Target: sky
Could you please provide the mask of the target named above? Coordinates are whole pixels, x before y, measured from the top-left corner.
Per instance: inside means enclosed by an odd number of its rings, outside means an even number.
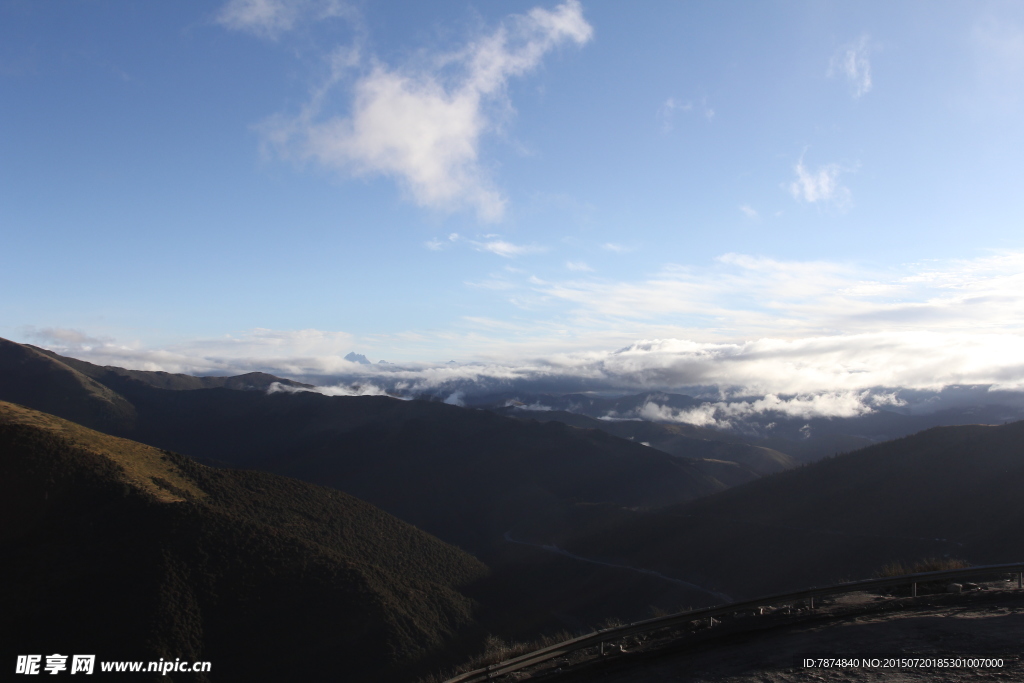
[[[264,370],[295,377],[360,378],[367,387],[450,387],[544,379],[546,388],[622,389],[715,386],[753,394],[860,396],[865,389],[969,385],[1024,390],[1024,4],[1004,2],[526,2],[281,0],[0,2],[0,336],[107,364],[205,375]],[[367,356],[372,367],[343,359],[351,351]]]

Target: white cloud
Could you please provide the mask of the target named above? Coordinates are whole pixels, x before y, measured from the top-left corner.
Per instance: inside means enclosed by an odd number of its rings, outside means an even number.
[[[274,382],[267,388],[267,393],[296,393],[309,392],[318,393],[328,396],[375,396],[392,395],[380,387],[370,383],[328,386],[316,386],[311,388],[299,387],[283,384],[279,382]]]
[[[688,102],[679,102],[670,97],[657,109],[657,116],[661,124],[663,132],[670,132],[674,126],[674,120],[676,112],[687,112],[693,109],[692,103]]]
[[[892,388],[937,390],[947,386],[980,385],[1005,390],[1024,391],[1024,334],[1017,332],[882,332],[784,339],[769,337],[742,342],[699,342],[683,339],[654,339],[637,342],[616,351],[579,351],[538,357],[461,363],[367,365],[345,361],[339,353],[314,355],[272,354],[262,347],[192,344],[169,350],[144,350],[113,346],[85,351],[55,350],[96,363],[140,369],[203,374],[234,374],[257,371],[324,382],[331,395],[434,392],[442,396],[500,391],[545,392],[593,390],[684,390],[688,387],[719,387],[733,396],[760,396],[756,401],[720,401],[689,412],[672,411],[654,403],[636,417],[723,426],[723,421],[771,411],[797,417],[856,415],[895,401]]]
[[[274,117],[263,126],[265,137],[285,155],[319,162],[323,166],[356,175],[383,175],[397,179],[419,205],[448,211],[463,206],[474,207],[481,221],[500,220],[507,202],[479,163],[479,144],[485,133],[495,130],[495,110],[510,111],[505,92],[508,80],[537,68],[545,54],[565,43],[585,44],[593,34],[578,0],[568,0],[551,11],[536,7],[524,15],[511,15],[492,33],[480,38],[454,54],[438,55],[426,65],[394,67],[378,62],[353,84],[353,105],[348,116],[335,116],[323,111],[327,93],[342,80],[338,70],[296,117]]]
[[[297,17],[296,5],[282,0],[232,0],[223,7],[216,20],[229,29],[245,31],[273,39],[293,27]]]
[[[785,261],[728,253],[706,267],[667,266],[645,280],[620,282],[600,279],[557,281],[532,286],[536,294],[550,302],[560,302],[570,308],[555,307],[560,318],[571,320],[585,338],[599,334],[612,344],[611,329],[638,336],[679,337],[714,340],[779,336],[798,337],[891,330],[1017,330],[1024,324],[1024,252],[1004,251],[976,259],[915,264],[879,271],[839,262]]]
[[[789,190],[795,199],[813,203],[819,202],[836,205],[841,208],[848,206],[851,199],[851,192],[839,183],[839,176],[843,170],[836,164],[828,164],[811,171],[805,168],[802,157],[794,168],[797,177],[789,186]]]
[[[579,262],[567,261],[565,265],[567,269],[571,271],[582,272],[591,272],[594,270],[589,265],[584,262]]]
[[[460,391],[455,391],[448,396],[444,401],[446,404],[459,406],[461,407],[465,405],[464,400],[465,396],[464,392]]]
[[[780,414],[787,417],[807,419],[820,417],[835,418],[850,418],[872,413],[877,405],[902,405],[894,393],[882,394],[880,400],[870,391],[823,391],[816,394],[804,394],[787,398],[771,393],[754,400],[708,402],[690,409],[675,409],[652,400],[647,402],[636,411],[636,415],[644,420],[666,422],[676,422],[705,427],[732,428],[736,426],[736,422],[767,413]]]
[[[603,249],[617,253],[624,253],[628,252],[633,251],[633,248],[622,245],[615,243],[608,242],[602,245]]]
[[[864,35],[857,41],[841,47],[831,59],[827,73],[830,78],[837,75],[845,76],[851,88],[851,93],[855,100],[871,91],[873,85],[869,57],[871,46],[869,36]]]
[[[493,239],[486,242],[472,242],[472,244],[478,251],[486,251],[507,258],[512,258],[523,255],[544,252],[545,248],[534,245],[518,245],[499,239]]]
[[[757,211],[751,207],[747,205],[741,205],[739,208],[742,213],[748,218],[753,219],[759,218],[759,215]]]
[[[434,238],[423,244],[430,250],[439,251],[456,242],[461,238],[457,233],[449,233],[445,241],[439,238]]]
[[[670,132],[674,127],[675,118],[677,113],[688,113],[695,110],[695,105],[690,101],[682,102],[670,96],[663,104],[658,107],[656,115],[661,124],[662,132]],[[709,122],[713,120],[715,115],[715,111],[707,105],[707,98],[702,98],[700,102],[700,110]]]
[[[293,29],[302,21],[306,19],[318,20],[348,15],[350,11],[345,3],[335,0],[231,0],[221,8],[216,18],[217,22],[229,29],[251,33],[260,37],[275,40],[284,33]]]

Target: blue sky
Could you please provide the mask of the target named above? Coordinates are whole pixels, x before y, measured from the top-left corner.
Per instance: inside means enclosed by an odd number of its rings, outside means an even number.
[[[609,377],[622,386],[742,385],[752,391],[808,392],[965,383],[1017,387],[1024,384],[1024,190],[1024,6],[1018,3],[674,2],[342,2],[338,0],[235,0],[220,3],[36,2],[0,1],[0,336],[111,364],[194,372],[231,372],[258,368],[304,376],[368,373],[342,359],[351,350],[411,367],[410,382],[451,358],[494,378],[534,372]]]

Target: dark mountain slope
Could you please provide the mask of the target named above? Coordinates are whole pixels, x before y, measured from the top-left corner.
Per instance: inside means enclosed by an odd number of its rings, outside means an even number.
[[[568,544],[577,553],[606,557],[701,582],[709,582],[730,593],[748,596],[824,583],[844,578],[865,578],[889,561],[948,555],[979,563],[1012,562],[1024,557],[1024,511],[1018,501],[1024,482],[1024,421],[1003,426],[974,425],[936,428],[753,482],[695,502],[646,515],[615,528]]]
[[[476,411],[452,411],[439,403],[409,407],[428,413],[407,419],[395,427],[370,424],[343,434],[329,434],[305,441],[280,467],[290,475],[344,488],[443,536],[466,547],[481,548],[507,531],[529,524],[536,530],[544,523],[554,524],[573,503],[608,503],[624,507],[653,507],[696,498],[725,488],[686,461],[677,460],[641,445],[627,443],[596,430],[577,430],[558,423],[523,423]],[[409,495],[415,489],[418,500]]]
[[[407,677],[407,667],[451,643],[454,637],[472,626],[471,602],[458,587],[483,576],[487,570],[470,556],[347,494],[264,473],[214,470],[172,453],[88,430],[73,423],[7,403],[0,403],[0,605],[7,654],[31,652],[90,652],[102,659],[152,660],[177,657],[215,662],[209,680],[330,680],[343,670],[345,680],[384,680]]]
[[[311,392],[266,394],[222,389],[170,393],[127,381],[116,386],[134,403],[140,415],[134,435],[144,442],[241,467],[255,467],[338,488],[371,502],[451,542],[480,551],[520,523],[542,526],[539,519],[560,517],[575,503],[608,503],[629,507],[651,507],[690,500],[725,488],[686,461],[594,430],[577,430],[558,423],[526,422],[438,403],[400,400],[384,397],[328,397]]]

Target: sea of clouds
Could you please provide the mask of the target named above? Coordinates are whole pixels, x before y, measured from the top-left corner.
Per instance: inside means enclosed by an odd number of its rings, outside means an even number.
[[[45,337],[47,348],[95,363],[139,369],[219,375],[261,371],[315,385],[318,392],[333,396],[385,395],[446,401],[458,405],[484,405],[515,398],[534,403],[535,410],[550,407],[535,397],[583,392],[606,397],[660,391],[703,398],[701,405],[678,409],[652,398],[629,414],[608,414],[610,419],[640,419],[726,428],[757,415],[770,414],[796,418],[828,417],[849,418],[883,409],[917,412],[975,403],[1015,403],[1024,393],[1024,338],[1013,334],[901,332],[827,336],[793,340],[767,338],[743,343],[698,342],[676,339],[643,340],[617,350],[558,354],[543,358],[457,363],[365,363],[346,360],[339,352],[283,357],[198,354],[201,349],[150,350],[129,348],[69,331],[35,331],[36,338]],[[311,351],[322,351],[321,345],[345,340],[324,340],[322,335],[311,335],[317,341]],[[265,331],[272,344],[275,334]]]

